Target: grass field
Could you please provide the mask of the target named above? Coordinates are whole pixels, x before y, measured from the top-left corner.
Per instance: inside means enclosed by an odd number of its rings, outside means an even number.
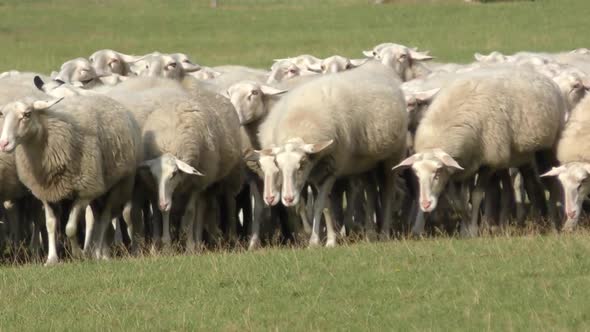
[[[587,232],[571,236],[543,236],[484,238],[472,240],[442,239],[352,245],[333,249],[266,249],[252,253],[209,253],[205,255],[127,259],[104,263],[87,262],[67,263],[50,269],[35,265],[0,267],[0,331],[49,330],[338,330],[590,330],[590,240]],[[564,0],[468,5],[460,1],[404,1],[400,4],[373,6],[362,0],[300,0],[294,1],[220,0],[221,8],[210,9],[207,1],[148,1],[0,0],[0,71],[15,69],[49,72],[71,57],[87,56],[98,48],[110,48],[136,54],[157,50],[164,52],[184,51],[202,64],[213,65],[232,63],[268,68],[272,58],[308,53],[323,56],[338,54],[359,58],[361,50],[383,41],[395,41],[429,50],[442,61],[469,61],[475,51],[562,50],[589,46],[587,30],[590,6],[587,0]]]

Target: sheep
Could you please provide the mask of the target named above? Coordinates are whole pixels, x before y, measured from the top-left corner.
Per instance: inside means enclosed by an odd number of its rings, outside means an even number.
[[[590,97],[587,96],[579,103],[573,111],[562,133],[557,146],[557,157],[561,165],[550,170],[541,176],[543,177],[556,176],[560,182],[565,195],[564,200],[566,220],[562,229],[564,231],[572,231],[576,228],[580,214],[582,210],[582,204],[585,198],[590,192],[590,184],[586,180],[590,173],[590,156],[588,146],[588,129],[590,125]]]
[[[291,79],[298,76],[305,75],[315,75],[316,73],[307,69],[303,69],[299,67],[294,63],[288,60],[280,60],[282,61],[275,62],[271,68],[271,71],[267,80],[266,83],[271,84],[280,82]]]
[[[64,63],[61,67],[59,72],[53,79],[76,85],[87,89],[92,88],[98,85],[103,85],[99,78],[105,74],[103,73],[97,73],[90,61],[84,58],[75,58],[77,59],[70,60]]]
[[[308,67],[308,66],[312,66],[316,64],[321,62],[322,60],[314,56],[308,54],[305,54],[294,57],[279,59],[274,59],[275,64],[281,62],[286,61],[290,62],[294,64],[298,67],[302,69],[304,69]]]
[[[205,202],[204,191],[215,183],[228,181],[233,184],[240,181],[233,182],[232,176],[238,176],[241,157],[241,149],[240,136],[234,134],[239,132],[239,122],[232,105],[222,97],[202,90],[198,96],[182,95],[167,99],[164,105],[150,114],[143,127],[143,134],[145,150],[145,160],[141,165],[150,171],[158,187],[159,207],[164,216],[163,243],[170,243],[168,220],[173,194],[181,191],[190,193],[186,214],[195,215],[194,207],[198,206],[195,219],[189,217],[188,227],[186,250],[193,250],[201,244]],[[228,188],[227,196],[236,196],[238,188]]]
[[[476,187],[473,192],[471,221],[468,227],[463,219],[462,231],[464,235],[471,236],[477,233],[477,216],[485,187],[494,170],[498,170],[521,166],[532,162],[535,152],[549,150],[554,146],[563,124],[563,116],[566,111],[565,102],[555,83],[545,76],[530,69],[507,66],[486,70],[479,70],[457,79],[441,90],[433,101],[416,132],[415,145],[416,153],[400,163],[396,168],[411,167],[419,179],[420,209],[425,212],[431,212],[436,208],[439,196],[450,180],[466,181],[481,169]]]
[[[306,66],[308,70],[313,72],[326,74],[339,72],[357,67],[362,65],[368,61],[368,59],[350,59],[337,55],[335,55],[324,59],[317,63]]]
[[[115,74],[123,76],[128,76],[132,75],[131,68],[132,63],[138,60],[138,56],[129,55],[108,49],[103,49],[97,51],[90,55],[88,59],[97,73],[106,73]]]
[[[403,96],[392,70],[377,63],[371,63],[362,67],[336,74],[327,75],[296,88],[280,99],[271,112],[268,120],[261,125],[259,137],[263,146],[277,145],[262,151],[274,154],[282,176],[281,198],[283,205],[288,207],[298,205],[301,191],[308,180],[317,187],[319,192],[315,202],[312,233],[309,245],[319,245],[319,221],[325,206],[330,212],[328,197],[337,178],[362,173],[376,167],[377,163],[385,161],[387,165],[395,163],[403,158],[405,151],[405,133],[407,125],[407,115]],[[336,234],[333,227],[332,218],[326,218],[328,233],[327,246],[336,246]],[[390,195],[384,201],[386,219],[391,215],[391,199]],[[390,186],[385,186],[386,192],[391,193]]]
[[[180,53],[168,55],[168,54],[158,54],[150,54],[145,56],[132,67],[132,70],[139,76],[155,76],[178,80],[183,80],[187,73],[200,70],[200,66],[185,62],[180,62],[184,57]]]
[[[404,81],[426,76],[431,72],[426,66],[422,65],[422,62],[433,59],[434,58],[426,53],[428,52],[419,52],[413,49],[400,45],[394,45],[383,48],[374,58],[387,66],[393,68],[399,77]]]
[[[94,256],[98,258],[108,258],[108,252],[104,245],[104,237],[106,229],[114,214],[131,194],[135,171],[141,159],[141,149],[139,128],[125,108],[108,97],[96,96],[76,96],[63,99],[44,100],[25,99],[5,105],[2,109],[4,120],[0,137],[0,150],[7,152],[14,152],[19,180],[44,204],[49,247],[46,265],[58,263],[55,232],[56,218],[52,204],[68,199],[74,200],[66,227],[66,231],[75,253],[80,251],[76,238],[77,218],[89,203],[96,203],[101,199],[102,211],[98,226],[93,237]]]
[[[0,188],[3,188],[0,192],[0,202],[4,203],[4,207],[9,228],[11,241],[14,243],[21,239],[18,235],[20,229],[22,225],[19,225],[20,219],[19,212],[22,199],[31,195],[26,188],[18,178],[14,154],[0,152]],[[38,98],[46,98],[47,96],[33,87],[31,83],[26,84],[18,77],[13,76],[0,80],[0,110],[3,105],[25,97]],[[31,245],[33,246],[38,245],[38,240]]]

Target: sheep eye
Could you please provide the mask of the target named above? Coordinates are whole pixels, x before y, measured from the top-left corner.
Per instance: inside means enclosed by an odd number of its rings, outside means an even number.
[[[351,64],[347,64],[346,67],[347,70],[352,68],[352,65]]]
[[[190,65],[191,61],[187,59],[186,59],[182,61],[184,62],[182,63],[189,63]]]
[[[321,65],[321,69],[322,71],[325,70],[325,66],[323,65]]]
[[[291,73],[295,74],[296,72],[296,70],[295,69],[291,69],[290,68],[289,73]]]
[[[31,114],[31,112],[29,111],[23,113],[23,118],[30,118]]]
[[[95,61],[93,60],[95,59],[91,58],[88,60],[92,63]]]
[[[256,96],[260,93],[256,90],[252,90],[251,92],[251,96],[252,95]]]

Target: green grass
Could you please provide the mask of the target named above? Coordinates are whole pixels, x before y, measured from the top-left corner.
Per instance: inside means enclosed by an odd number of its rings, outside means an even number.
[[[468,240],[445,239],[353,245],[332,249],[272,249],[251,253],[213,253],[200,256],[184,256],[121,260],[108,263],[85,262],[54,267],[26,266],[1,269],[0,277],[0,330],[98,330],[103,328],[122,330],[314,330],[590,330],[590,267],[588,234],[574,236],[495,238]]]
[[[484,4],[466,4],[461,1],[404,1],[400,4],[368,5],[366,0],[219,0],[222,7],[215,9],[208,8],[209,0],[191,1],[187,0],[153,1],[128,0],[124,1],[105,0],[85,1],[83,6],[76,0],[45,1],[23,0],[1,0],[0,5],[0,46],[0,71],[11,69],[30,70],[48,72],[56,69],[66,60],[80,56],[87,56],[97,49],[110,48],[130,53],[143,54],[157,49],[163,52],[183,51],[193,56],[198,62],[208,65],[235,63],[260,67],[269,67],[273,58],[308,53],[324,56],[339,54],[351,57],[361,57],[360,51],[383,41],[395,41],[429,50],[440,59],[448,61],[470,61],[474,52],[533,50],[555,51],[586,46],[588,41],[586,30],[590,9],[586,0],[546,0]]]
[[[587,233],[570,236],[485,238],[473,240],[442,239],[353,245],[329,250],[267,249],[252,253],[210,253],[200,256],[160,257],[116,260],[108,263],[82,262],[68,263],[52,268],[30,265],[0,268],[0,331],[33,330],[407,330],[590,330],[590,257],[590,241]],[[384,41],[395,41],[429,50],[442,61],[470,61],[474,52],[533,50],[556,51],[588,46],[586,29],[590,11],[587,0],[564,0],[467,5],[460,1],[404,1],[400,4],[373,6],[362,0],[220,0],[221,8],[210,9],[207,1],[172,0],[168,1],[110,0],[80,1],[0,0],[0,71],[14,69],[49,72],[71,57],[87,56],[98,48],[110,48],[139,55],[156,49],[163,52],[184,51],[206,66],[233,63],[261,67],[269,66],[272,58],[308,53],[324,57],[335,53],[358,58],[361,50]]]

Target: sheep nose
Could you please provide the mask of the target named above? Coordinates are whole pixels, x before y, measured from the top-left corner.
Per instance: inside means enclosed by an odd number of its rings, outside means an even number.
[[[161,211],[165,211],[165,212],[170,210],[170,203],[168,202],[160,202],[159,205]]]
[[[292,196],[285,196],[284,198],[285,202],[289,204],[293,203],[294,199],[294,197]]]
[[[273,195],[268,195],[270,196],[266,196],[265,199],[267,204],[270,205],[274,202],[275,198],[275,196]]]
[[[569,210],[571,211],[567,211],[566,213],[569,219],[574,219],[576,217],[577,211],[575,210]],[[1,145],[1,141],[0,143]]]
[[[421,204],[424,209],[428,209],[431,205],[433,203],[429,200],[423,200],[421,203]]]
[[[5,150],[6,148],[9,144],[8,140],[4,139],[0,140],[0,149]]]

